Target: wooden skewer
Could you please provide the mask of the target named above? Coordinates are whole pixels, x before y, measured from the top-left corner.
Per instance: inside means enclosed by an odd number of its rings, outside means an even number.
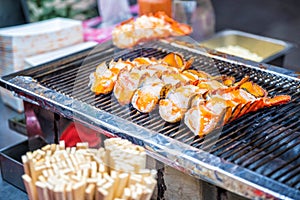
[[[97,187],[101,187],[107,182],[106,179],[100,179],[99,181],[98,179],[97,186]]]
[[[39,181],[43,183],[47,182],[46,178],[42,175],[41,174],[38,178],[38,182]],[[46,170],[45,169],[45,171],[46,171]]]
[[[51,149],[47,150],[46,153],[46,157],[49,156],[47,157],[51,157],[52,153]],[[51,148],[51,146],[49,147]]]
[[[84,199],[85,191],[85,185],[86,185],[84,181],[80,180],[82,181],[75,183],[72,187],[73,195],[73,199],[76,200],[80,200]]]
[[[91,172],[90,177],[96,177],[97,175],[97,163],[94,161],[92,161],[91,164]]]
[[[83,177],[88,178],[89,176],[89,174],[90,168],[84,168],[83,170],[82,168],[83,174],[82,173]]]
[[[87,142],[83,142],[81,143],[77,143],[76,147],[77,151],[79,149],[88,149],[89,146]]]
[[[127,200],[131,199],[131,190],[129,188],[125,188],[124,191],[122,198]]]
[[[151,171],[148,169],[139,169],[141,170],[137,173],[139,174],[143,176],[143,177],[147,177],[151,175]]]
[[[100,164],[99,167],[98,171],[101,173],[103,173],[103,174],[108,172],[107,168],[104,164]]]
[[[65,149],[68,154],[71,152],[71,147],[68,147]]]
[[[37,154],[32,156],[35,158],[39,163],[40,159],[41,159],[45,156],[45,152],[39,149],[33,152]]]
[[[114,180],[108,173],[104,173],[103,176],[103,178],[107,180],[107,182],[114,182]]]
[[[56,150],[56,144],[51,144],[51,148],[50,148],[52,155]]]
[[[47,192],[50,200],[55,200],[54,195],[53,189],[54,189],[53,185],[52,185],[48,182],[46,183],[47,187]]]
[[[44,146],[41,148],[45,153],[46,151],[51,149],[51,145],[48,144]]]
[[[88,149],[88,143],[80,143],[75,147],[66,149],[64,141],[60,141],[59,145],[46,145],[41,150],[37,150],[33,152],[29,152],[22,158],[25,174],[23,179],[27,187],[30,200],[42,199],[51,200],[59,200],[64,199],[68,200],[87,199],[103,199],[107,200],[118,199],[142,199],[149,200],[156,184],[155,171],[145,169],[146,158],[143,148],[137,146],[128,141],[125,141],[119,138],[115,138],[105,142],[106,149],[102,148],[98,149]],[[114,168],[120,170],[115,172]],[[105,164],[104,160],[109,160]],[[131,172],[130,174],[123,172]],[[109,164],[108,168],[106,164]]]
[[[25,173],[22,177],[24,183],[28,196],[29,200],[37,200],[38,198],[36,190],[32,180],[30,176],[26,174]]]
[[[152,190],[150,189],[145,189],[143,192],[141,197],[140,200],[150,200],[152,196]]]
[[[108,182],[101,187],[106,190],[108,193],[107,200],[112,200],[114,196],[114,192],[113,188],[114,190],[113,184],[114,186],[114,179],[110,178],[112,180],[108,180]]]
[[[65,148],[65,141],[61,140],[59,143],[59,148],[60,150],[64,150]]]
[[[98,178],[94,177],[95,178],[87,178],[86,181],[88,184],[96,184],[98,182]]]
[[[103,178],[103,174],[99,172],[97,172],[97,180],[103,180],[101,179],[106,180],[104,179]]]
[[[98,188],[96,194],[96,198],[94,199],[99,200],[109,200],[107,198],[108,194],[108,190],[107,192],[106,190],[102,188]]]
[[[95,184],[88,184],[87,188],[85,190],[85,200],[93,200],[95,196],[95,188],[96,188]]]
[[[65,188],[66,196],[66,200],[73,200],[72,185],[72,183],[68,183],[66,187]]]
[[[129,176],[129,174],[127,173],[121,173],[123,174],[119,174],[118,177],[119,181],[118,188],[116,191],[116,195],[115,195],[116,197],[121,198],[123,194],[124,189],[126,186],[128,182]]]
[[[74,181],[77,182],[81,181],[81,177],[76,175],[72,175],[70,178],[72,178],[70,179]]]
[[[69,157],[65,160],[68,168],[73,169],[74,167],[73,163],[70,157]]]
[[[113,194],[113,199],[116,198],[116,194],[119,189],[121,189],[117,186],[119,186],[119,173],[117,171],[111,170],[110,176],[113,180],[112,192]]]
[[[38,198],[40,200],[49,200],[48,192],[46,184],[41,181],[37,181],[35,184],[37,192]]]
[[[29,176],[31,176],[29,164],[28,159],[29,158],[25,155],[24,155],[21,157],[24,168],[25,175],[26,174]]]
[[[70,153],[73,154],[77,153],[76,152],[76,147],[71,147]]]
[[[54,192],[53,190],[54,194],[55,200],[65,200],[65,188],[64,184],[57,184],[54,188]]]
[[[146,184],[146,187],[152,190],[154,190],[155,187],[157,182],[154,178],[150,177],[146,177],[143,179],[145,186]]]
[[[127,184],[132,185],[134,185],[138,183],[141,183],[142,181],[142,176],[137,174],[131,174],[130,178],[129,179],[129,183]]]

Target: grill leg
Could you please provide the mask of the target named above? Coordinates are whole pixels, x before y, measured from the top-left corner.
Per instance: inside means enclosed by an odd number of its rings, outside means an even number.
[[[161,200],[165,199],[180,200],[184,199],[185,200],[192,200],[196,199],[203,200],[247,200],[243,197],[211,184],[186,174],[176,169],[158,161],[153,158],[149,157],[148,156],[147,165],[148,168],[154,168],[158,171],[157,178],[158,178],[156,191],[154,193],[154,198],[152,199],[157,199]]]

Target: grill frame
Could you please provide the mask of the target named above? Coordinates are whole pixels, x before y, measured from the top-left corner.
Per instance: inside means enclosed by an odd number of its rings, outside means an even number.
[[[33,76],[37,74],[42,75],[50,70],[58,70],[77,60],[85,58],[89,54],[89,50],[70,56],[62,60],[58,60],[48,64],[3,77],[0,82],[1,86],[9,89],[25,100],[43,107],[51,111],[83,123],[92,128],[104,130],[110,136],[117,136],[129,139],[135,143],[144,146],[152,156],[163,162],[189,174],[246,197],[253,198],[265,198],[296,199],[300,196],[300,192],[295,190],[269,178],[232,163],[226,161],[210,153],[178,141],[150,130],[134,124],[116,116],[96,108],[92,106],[73,99],[67,95],[56,92],[56,91],[42,86],[29,77],[23,77],[29,74]],[[274,67],[267,65],[262,66],[256,63],[240,60],[234,57],[221,55],[216,55],[199,50],[192,49],[192,51],[205,56],[227,62],[230,64],[236,64],[246,66],[246,67],[287,78],[291,80],[299,81],[299,79],[269,71]],[[191,47],[187,47],[179,43],[174,42],[170,43],[164,41],[158,44],[164,48],[168,48],[170,45],[191,51]],[[99,48],[96,53],[101,52],[105,50],[106,55],[115,51],[110,42]],[[123,50],[119,55],[124,54]],[[111,52],[106,50],[111,48]]]

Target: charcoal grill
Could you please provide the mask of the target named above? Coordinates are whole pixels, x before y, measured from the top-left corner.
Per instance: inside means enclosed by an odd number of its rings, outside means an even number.
[[[96,50],[86,51],[34,68],[18,72],[1,78],[1,86],[7,88],[26,101],[47,109],[64,117],[78,121],[92,128],[99,130],[104,130],[107,135],[126,138],[137,144],[144,146],[153,157],[188,174],[246,197],[256,199],[260,198],[281,199],[300,199],[300,95],[300,83],[298,78],[271,71],[273,66],[263,65],[222,54],[217,54],[187,43],[161,40],[150,44],[145,44],[135,49],[119,51],[109,42],[100,46]],[[121,58],[130,59],[140,56],[161,58],[169,52],[179,52],[187,58],[196,57],[194,65],[213,75],[219,73],[233,76],[238,80],[247,75],[269,92],[269,96],[284,94],[291,95],[292,101],[287,104],[264,109],[243,116],[208,135],[205,139],[194,136],[187,127],[181,124],[175,124],[165,123],[157,113],[142,114],[130,107],[121,107],[111,95],[103,95],[95,96],[88,88],[89,75],[100,62]]]

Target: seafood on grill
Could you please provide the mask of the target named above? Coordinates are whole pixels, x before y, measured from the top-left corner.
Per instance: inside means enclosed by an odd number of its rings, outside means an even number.
[[[133,80],[132,73],[127,74],[127,88],[129,87],[129,91],[130,91],[127,95],[127,102],[122,99],[125,95],[121,98],[121,96],[115,94],[115,96],[121,104],[128,103],[133,90],[136,88],[131,99],[131,105],[139,111],[143,113],[148,113],[154,110],[158,104],[161,99],[167,94],[171,87],[181,84],[190,84],[193,80],[179,71],[178,66],[174,67],[170,65],[162,64],[153,64],[145,67],[143,66],[140,70],[139,76],[133,75],[136,78],[135,81],[131,81],[132,85],[130,85],[129,80]],[[126,84],[120,79],[117,80],[118,84]],[[141,80],[136,80],[138,76]],[[133,73],[136,70],[132,70]],[[126,92],[128,89],[125,89]]]
[[[159,113],[162,119],[170,123],[178,122],[182,120],[193,133],[202,137],[214,130],[250,112],[267,107],[283,104],[291,100],[291,97],[287,95],[281,95],[272,97],[268,97],[268,92],[257,84],[249,80],[248,75],[236,82],[234,77],[222,75],[220,76],[213,76],[202,71],[198,70],[190,69],[194,60],[192,58],[185,61],[181,55],[176,53],[169,53],[164,58],[160,59],[139,57],[129,61],[118,60],[117,62],[112,61],[107,65],[103,63],[96,67],[96,71],[90,74],[90,79],[91,91],[97,94],[106,94],[112,92],[121,106],[130,104],[137,110],[142,113],[149,113],[158,107]]]
[[[141,85],[134,93],[131,102],[132,106],[142,113],[148,113],[152,111],[155,108],[159,101],[161,97],[161,92],[166,85],[162,80],[155,76],[151,76],[153,77],[146,78],[144,79],[142,84]]]
[[[115,27],[112,32],[112,38],[114,45],[120,48],[127,48],[132,47],[138,44],[138,43],[155,39],[166,38],[172,36],[181,36],[190,34],[192,32],[192,28],[188,25],[180,23],[176,21],[168,16],[163,12],[158,12],[153,14],[143,15],[135,19],[132,18],[128,20],[123,22]]]
[[[212,91],[207,94],[204,101],[203,97],[195,96],[195,99],[192,100],[191,107],[185,114],[184,118],[184,122],[193,133],[201,137],[206,135],[213,130],[242,116],[250,112],[253,112],[265,107],[268,107],[285,103],[291,100],[291,97],[287,95],[282,95],[276,96],[272,98],[265,96],[267,95],[266,91],[256,84],[252,82],[248,81],[237,87],[227,88],[227,90],[224,89]]]
[[[97,95],[102,94],[106,94],[110,93],[113,89],[119,73],[123,68],[131,69],[134,65],[131,62],[127,61],[122,61],[121,59],[116,62],[112,60],[109,64],[109,66],[104,62],[100,64],[96,67],[96,71],[90,74],[90,80],[89,85],[91,89],[91,91],[95,93]]]
[[[116,82],[116,87],[123,85],[124,87],[114,90],[114,95],[121,105],[128,104],[131,98],[131,105],[139,111],[143,113],[148,113],[154,110],[159,101],[159,100],[163,99],[171,88],[180,85],[189,85],[195,81],[195,77],[190,77],[180,71],[185,64],[183,61],[182,64],[174,66],[169,64],[164,63],[152,64],[147,66],[143,66],[137,70],[135,68],[130,72],[125,71],[120,74],[120,78]]]
[[[186,61],[183,58],[180,54],[174,53],[169,53],[164,57],[162,62],[168,64],[168,65],[176,68],[180,70],[181,71],[188,69],[189,69],[194,61],[194,59],[193,57]]]
[[[174,86],[178,84],[189,84],[195,80],[181,73],[176,70],[168,70],[169,67],[165,66],[164,68],[159,70],[163,65],[149,65],[149,68],[132,68],[130,71],[126,68],[121,71],[116,81],[115,86],[113,90],[113,94],[121,105],[125,105],[130,103],[134,94],[138,97],[140,95],[146,95],[144,90],[148,90],[148,86],[146,87],[145,85],[150,82],[155,83],[154,80],[157,82],[161,82],[162,86],[167,86],[163,88],[165,88],[169,85]],[[159,69],[154,69],[157,67]],[[151,81],[147,80],[150,79]],[[158,85],[154,84],[156,86]]]
[[[191,98],[196,95],[202,95],[208,91],[205,89],[201,89],[198,87],[194,85],[183,85],[169,91],[165,99],[161,99],[159,103],[159,113],[162,118],[163,119],[168,122],[172,123],[180,121],[183,117],[186,111],[188,110]]]
[[[169,88],[168,84],[169,85],[174,85],[183,83],[188,84],[196,81],[196,78],[192,76],[187,73],[182,73],[180,69],[191,67],[192,59],[185,61],[181,61],[177,58],[183,59],[181,56],[173,56],[174,52],[166,55],[163,59],[158,60],[154,59],[150,59],[141,57],[136,58],[131,62],[135,65],[131,69],[127,68],[122,69],[119,73],[113,90],[113,94],[121,105],[129,104],[132,100],[133,95],[135,95],[135,100],[140,100],[132,103],[139,111],[144,112],[150,112],[155,106],[149,110],[139,109],[144,105],[137,105],[142,102],[141,100],[146,97],[138,97],[141,95],[145,95],[151,86],[146,83],[149,83],[148,79],[152,80],[156,80],[156,82],[160,82],[161,88]],[[170,57],[176,58],[177,62],[174,67],[171,63]],[[157,99],[158,95],[147,95]],[[157,100],[153,100],[153,102],[157,102]],[[156,88],[158,85],[154,84]]]
[[[121,70],[115,84],[115,86],[113,90],[113,93],[115,97],[122,106],[130,103],[133,95],[140,85],[142,80],[146,79],[146,77],[150,77],[150,75],[148,72],[140,70],[141,69],[133,68],[132,70],[128,70],[126,67],[125,69]]]
[[[92,72],[89,77],[90,79],[89,85],[92,92],[93,92],[97,95],[102,94],[107,94],[113,91],[113,90],[117,81],[117,88],[122,85],[122,81],[132,80],[127,75],[127,79],[125,74],[132,73],[133,83],[134,81],[136,86],[140,85],[135,83],[140,81],[143,74],[148,73],[151,77],[158,72],[164,74],[163,77],[165,79],[171,81],[170,77],[172,76],[174,78],[172,80],[179,82],[185,79],[187,81],[195,78],[190,77],[186,74],[182,74],[180,70],[190,67],[193,59],[186,61],[183,60],[182,56],[171,56],[176,53],[167,54],[165,58],[161,59],[138,57],[131,61],[127,60],[125,61],[121,59],[117,61],[111,61],[108,65],[104,62],[97,66],[95,72]],[[175,67],[169,63],[175,63],[171,61],[170,57],[171,57],[177,60]],[[123,72],[121,76],[119,75],[122,70]],[[115,96],[119,96],[117,91],[114,93],[118,95]],[[136,69],[131,72],[132,68]],[[182,59],[182,61],[179,60]]]

